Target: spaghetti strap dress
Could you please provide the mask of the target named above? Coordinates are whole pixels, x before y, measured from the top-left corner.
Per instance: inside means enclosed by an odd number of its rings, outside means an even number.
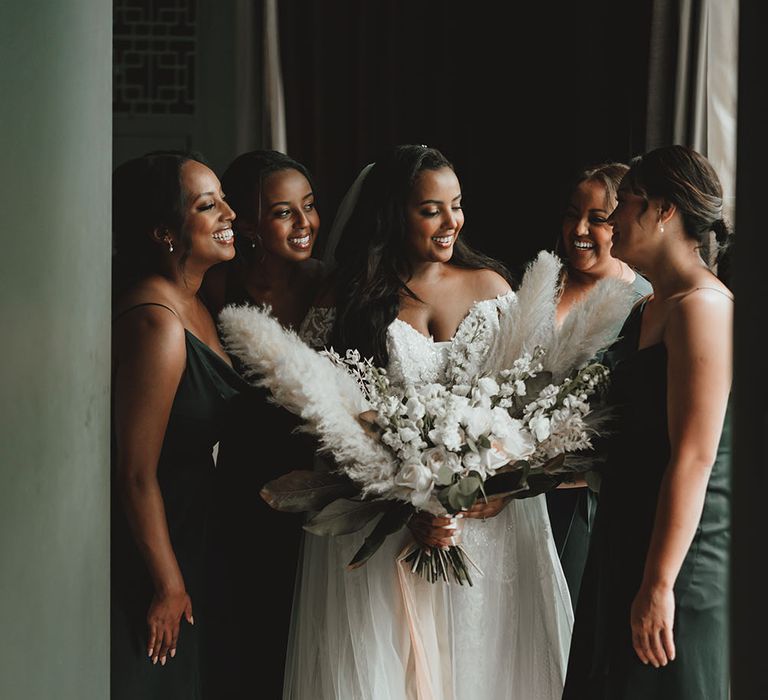
[[[213,700],[240,700],[244,698],[281,698],[294,586],[298,563],[304,514],[280,513],[270,508],[258,494],[267,482],[293,470],[312,468],[314,444],[307,434],[293,432],[300,422],[295,416],[269,400],[266,390],[249,385],[236,399],[231,421],[222,435],[214,484],[212,519],[206,557],[206,605],[209,611],[209,632],[204,650],[204,696]],[[226,304],[254,304],[240,283],[231,284],[228,277]]]
[[[213,447],[220,439],[234,400],[247,385],[226,361],[189,331],[185,330],[186,364],[174,398],[157,468],[157,472],[172,546],[192,602],[195,624],[190,625],[182,618],[177,655],[164,666],[152,664],[147,655],[147,631],[146,616],[153,594],[153,585],[147,568],[133,538],[117,492],[113,486],[111,548],[111,699],[117,700],[196,700],[201,697],[200,632],[206,621],[205,609],[201,607],[203,578],[203,554],[214,469]],[[113,474],[116,462],[113,439]],[[132,306],[115,320],[136,308]]]
[[[578,600],[581,582],[588,554],[591,534],[598,505],[598,495],[588,488],[556,489],[546,494],[549,516],[557,549],[566,579],[574,608]],[[653,291],[649,281],[637,272],[631,285],[634,301],[638,301]],[[612,352],[600,352],[595,359],[607,365],[610,370]]]
[[[717,455],[708,481],[702,515],[674,586],[675,606],[674,631],[677,658],[661,669],[641,663],[633,650],[630,623],[631,604],[640,587],[655,516],[659,490],[670,456],[667,422],[667,350],[662,342],[639,350],[638,345],[644,300],[631,313],[613,350],[614,365],[611,401],[618,413],[612,437],[607,441],[608,458],[600,486],[600,502],[577,609],[563,700],[725,700],[728,696],[728,649],[727,604],[728,557],[730,538],[730,408],[726,413]]]

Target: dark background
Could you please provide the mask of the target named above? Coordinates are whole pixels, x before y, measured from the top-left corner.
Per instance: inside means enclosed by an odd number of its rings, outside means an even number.
[[[316,178],[324,233],[328,232],[336,206],[361,167],[394,143],[417,143],[439,148],[455,165],[465,194],[466,234],[472,244],[517,270],[541,248],[551,247],[558,232],[564,188],[580,168],[607,160],[625,161],[643,150],[648,79],[647,70],[651,1],[611,2],[606,0],[524,4],[469,2],[310,2],[280,1],[281,45],[290,154],[310,167]]]

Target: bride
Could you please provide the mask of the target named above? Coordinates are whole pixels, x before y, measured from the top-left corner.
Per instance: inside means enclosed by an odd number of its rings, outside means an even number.
[[[565,580],[556,554],[543,496],[522,500],[494,501],[474,507],[459,519],[415,517],[410,528],[388,537],[378,552],[359,570],[345,570],[367,532],[327,538],[306,534],[295,594],[284,691],[285,700],[501,700],[505,698],[560,700],[572,624],[572,611]],[[502,265],[470,249],[459,237],[464,221],[459,182],[450,163],[436,150],[420,146],[398,146],[362,174],[352,191],[353,207],[336,250],[336,280],[330,304],[314,306],[302,327],[305,340],[338,349],[355,348],[387,369],[393,380],[438,382],[454,339],[482,314],[498,329],[498,316],[513,296]],[[428,582],[412,573],[399,557],[413,539],[430,544],[449,544],[459,538],[482,574],[474,577],[474,587]]]

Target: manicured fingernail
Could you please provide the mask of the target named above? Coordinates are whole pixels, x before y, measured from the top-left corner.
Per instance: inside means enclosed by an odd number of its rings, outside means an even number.
[[[156,665],[158,661],[158,657],[156,656],[155,656],[152,661],[153,664]]]
[[[153,654],[153,648],[150,648],[148,652],[148,657],[150,657],[151,658]]]
[[[166,664],[167,658],[166,656],[163,656],[160,660],[161,665],[163,666]]]
[[[190,624],[193,624],[194,626],[194,620],[193,616],[190,616]]]
[[[170,654],[171,658],[174,658],[176,654],[176,650],[175,648],[170,650]]]

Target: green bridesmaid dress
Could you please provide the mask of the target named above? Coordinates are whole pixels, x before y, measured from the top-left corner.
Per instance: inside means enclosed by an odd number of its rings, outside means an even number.
[[[556,546],[574,608],[577,604],[581,582],[588,554],[591,533],[594,525],[594,519],[598,504],[598,496],[588,488],[574,488],[572,489],[555,489],[546,494],[548,511]],[[652,292],[652,287],[646,278],[637,272],[632,284],[633,300],[638,301]],[[600,352],[596,359],[611,367],[611,352]]]
[[[190,332],[185,330],[186,364],[173,401],[158,463],[157,472],[171,543],[192,603],[195,625],[189,625],[182,617],[177,654],[165,666],[153,665],[147,655],[147,613],[154,591],[150,574],[131,533],[117,490],[113,490],[111,549],[111,700],[197,700],[201,699],[201,630],[207,622],[203,601],[204,551],[214,474],[213,446],[220,440],[231,417],[233,400],[249,387],[225,360]],[[141,304],[140,306],[165,306],[161,304]],[[124,311],[122,316],[138,307]]]
[[[702,516],[674,586],[675,604],[674,634],[677,658],[661,669],[641,663],[631,644],[630,607],[640,586],[655,516],[659,490],[670,456],[667,422],[667,353],[663,342],[638,350],[641,319],[645,301],[631,313],[612,352],[615,359],[610,401],[617,409],[616,426],[607,444],[608,460],[602,476],[599,506],[577,609],[563,700],[726,700],[728,696],[728,647],[727,602],[728,557],[730,538],[730,409],[726,416],[717,456],[708,483]]]

